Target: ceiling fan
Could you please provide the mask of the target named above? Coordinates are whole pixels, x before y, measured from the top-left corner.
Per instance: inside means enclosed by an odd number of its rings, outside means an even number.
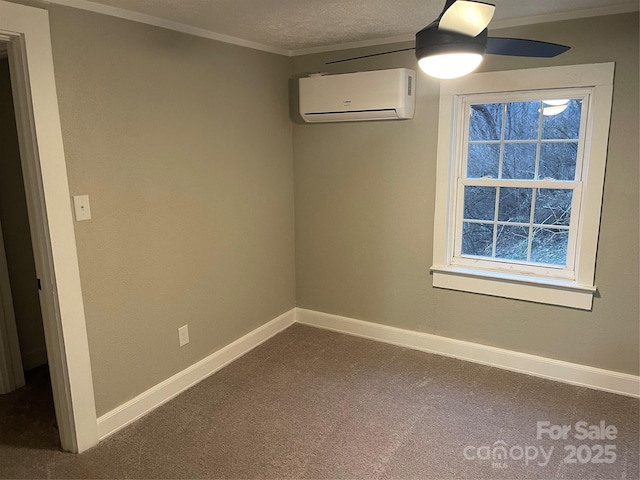
[[[481,62],[484,54],[549,58],[557,56],[567,51],[570,47],[562,45],[534,40],[511,38],[489,37],[487,28],[495,12],[495,5],[475,0],[446,0],[444,8],[439,17],[416,34],[415,47],[329,62],[326,64],[335,63],[415,49],[420,68],[428,74],[436,78],[447,79],[461,77],[475,70]]]

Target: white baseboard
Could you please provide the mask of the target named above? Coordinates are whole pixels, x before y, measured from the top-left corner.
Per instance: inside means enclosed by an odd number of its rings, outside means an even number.
[[[266,324],[260,327],[184,370],[178,373],[97,419],[99,440],[104,439],[170,400],[190,387],[211,375],[225,366],[291,325],[295,322],[295,309],[292,309]]]
[[[296,322],[303,324],[335,331],[422,351],[451,357],[566,383],[629,396],[640,397],[640,377],[636,376],[513,351],[483,345],[419,332],[412,331],[300,308],[296,308]]]
[[[412,331],[300,308],[294,308],[186,369],[180,372],[97,419],[98,433],[101,440],[123,428],[217,371],[291,325],[295,322],[431,353],[442,355],[562,382],[634,397],[640,397],[640,377],[503,349],[419,332]]]

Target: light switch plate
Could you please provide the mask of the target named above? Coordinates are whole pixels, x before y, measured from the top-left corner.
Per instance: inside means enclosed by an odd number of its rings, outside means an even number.
[[[181,347],[189,343],[189,336],[188,325],[184,325],[178,329],[179,339],[179,343],[180,347]]]
[[[80,221],[87,220],[91,219],[91,214],[89,200],[89,195],[82,195],[80,196],[75,196],[73,197],[75,213],[76,217],[76,221]]]

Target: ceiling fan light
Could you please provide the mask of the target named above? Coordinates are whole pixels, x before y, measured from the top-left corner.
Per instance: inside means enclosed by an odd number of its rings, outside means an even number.
[[[482,62],[483,56],[477,53],[446,53],[427,56],[422,58],[418,61],[420,68],[427,74],[433,77],[441,79],[451,79],[461,77],[474,71]]]

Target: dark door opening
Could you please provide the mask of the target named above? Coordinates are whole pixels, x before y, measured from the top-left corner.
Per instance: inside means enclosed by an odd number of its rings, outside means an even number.
[[[4,252],[0,252],[6,259],[6,267],[10,288],[10,297],[15,320],[21,360],[26,384],[11,392],[0,395],[0,450],[3,445],[60,449],[60,443],[55,418],[55,411],[48,367],[42,316],[26,199],[12,91],[9,61],[0,48],[0,225]]]

